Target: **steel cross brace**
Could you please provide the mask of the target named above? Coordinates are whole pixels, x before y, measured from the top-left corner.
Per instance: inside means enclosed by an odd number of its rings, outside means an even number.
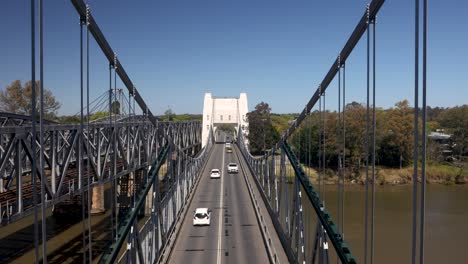
[[[298,178],[304,189],[321,223],[327,232],[332,243],[336,251],[336,253],[342,262],[346,264],[353,264],[358,263],[356,259],[352,254],[350,247],[348,245],[343,239],[341,234],[339,234],[337,227],[334,222],[330,214],[327,209],[323,208],[322,203],[319,197],[317,192],[303,170],[298,160],[291,149],[287,142],[282,142],[281,147],[285,152],[291,162],[291,166],[293,167],[296,177]]]
[[[142,187],[140,191],[136,197],[136,205],[132,210],[131,214],[127,215],[123,221],[121,225],[117,231],[118,239],[113,245],[109,247],[110,252],[105,252],[101,257],[98,263],[114,263],[118,256],[120,249],[124,242],[140,210],[144,204],[146,196],[154,182],[155,177],[158,177],[158,172],[165,160],[168,153],[169,148],[169,144],[166,144],[162,149],[159,154],[157,159],[153,165],[149,174],[150,176],[148,180]]]

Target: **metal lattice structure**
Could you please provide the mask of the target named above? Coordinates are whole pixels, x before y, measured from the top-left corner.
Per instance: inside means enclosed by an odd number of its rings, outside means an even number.
[[[286,142],[281,143],[274,147],[272,151],[263,156],[257,157],[252,156],[243,142],[241,134],[237,142],[242,153],[255,177],[257,185],[261,191],[275,226],[284,248],[291,262],[315,263],[315,259],[320,259],[318,263],[328,263],[328,239],[332,243],[338,256],[343,263],[358,263],[352,254],[350,248],[344,240],[330,214],[325,208],[316,190],[301,166],[292,150]],[[317,230],[305,230],[304,223],[304,211],[313,212],[317,217],[313,226],[317,226]],[[312,246],[306,245],[304,241],[319,241]],[[293,187],[291,191],[289,186],[292,181]],[[307,200],[302,196],[306,194]]]
[[[34,137],[30,126],[12,127],[3,127],[0,131],[0,201],[1,223],[4,225],[31,213],[33,189],[31,182],[31,159],[38,159],[41,150],[45,158],[45,172],[48,180],[46,184],[46,200],[47,206],[52,206],[72,196],[81,190],[83,186],[88,184],[88,177],[85,172],[82,180],[79,176],[79,159],[90,165],[89,181],[91,185],[106,183],[122,176],[147,168],[156,158],[156,152],[170,139],[172,143],[194,154],[201,141],[201,122],[160,122],[155,126],[148,122],[120,122],[112,125],[106,124],[91,124],[89,131],[85,130],[81,136],[79,132],[79,125],[51,125],[45,126],[45,137],[43,141],[44,146],[39,145],[38,134]],[[36,154],[32,152],[33,137],[37,148]],[[79,156],[80,141],[84,151],[83,156]],[[41,171],[37,170],[40,179]]]
[[[195,157],[191,157],[171,142],[162,147],[156,160],[151,167],[143,183],[135,192],[130,212],[123,217],[117,231],[117,239],[100,258],[99,263],[116,263],[122,248],[126,242],[127,247],[123,255],[119,258],[118,263],[155,263],[160,259],[162,250],[173,232],[178,218],[182,215],[182,211],[188,201],[188,197],[195,189],[196,184],[201,176],[200,172],[210,154],[214,139],[211,132],[208,143]],[[151,214],[142,227],[138,229],[137,215],[144,205],[148,193],[151,198]],[[158,175],[164,178],[165,185],[162,192],[158,192],[161,188]]]

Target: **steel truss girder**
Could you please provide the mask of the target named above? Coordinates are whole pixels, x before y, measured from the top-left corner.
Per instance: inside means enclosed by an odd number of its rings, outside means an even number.
[[[32,122],[32,117],[28,115],[23,115],[11,113],[4,112],[0,112],[0,127],[9,127],[26,126],[30,126]],[[56,122],[48,120],[43,120],[44,124],[57,124]]]
[[[159,154],[157,159],[149,172],[150,176],[140,192],[137,194],[136,201],[136,205],[133,207],[131,212],[127,215],[123,217],[120,226],[117,231],[117,241],[109,248],[110,252],[104,252],[99,262],[102,263],[114,263],[118,256],[120,249],[128,235],[130,231],[137,233],[138,228],[135,222],[137,216],[139,211],[142,207],[144,203],[146,196],[153,185],[153,182],[158,181],[157,177],[160,169],[164,162],[167,157],[169,146],[168,144],[162,148]]]
[[[195,148],[201,144],[201,122],[158,122],[156,126],[147,121],[143,122],[106,124],[105,123],[91,124],[89,131],[85,130],[82,137],[79,133],[79,125],[45,125],[44,149],[40,146],[37,135],[33,141],[31,127],[27,126],[17,127],[0,127],[0,221],[3,225],[32,213],[32,198],[31,161],[38,158],[41,148],[45,157],[45,169],[48,179],[46,183],[47,205],[53,205],[62,201],[71,195],[81,192],[77,171],[78,149],[81,136],[82,138],[84,154],[83,160],[90,163],[91,184],[107,182],[114,178],[136,171],[152,163],[155,159],[158,148],[163,145],[169,140],[183,149]],[[32,142],[36,143],[36,153],[32,153]],[[37,176],[40,181],[41,170],[37,167]],[[113,161],[117,163],[117,171],[113,171]],[[113,143],[118,144],[114,154]],[[21,178],[13,176],[21,174]],[[89,150],[86,148],[89,140]],[[18,148],[17,142],[21,143]]]
[[[181,149],[170,142],[161,150],[156,163],[152,166],[144,187],[137,191],[137,198],[124,217],[126,219],[120,227],[119,241],[113,244],[111,249],[103,255],[99,262],[104,263],[154,263],[158,261],[162,249],[166,244],[170,235],[174,230],[176,222],[187,202],[189,193],[192,192],[196,182],[199,178],[201,169],[209,155],[212,148],[213,141],[209,141],[209,143],[200,151],[196,157],[190,157]],[[147,196],[153,187],[151,213],[150,217],[140,230],[135,230],[136,214],[140,211]],[[161,190],[156,169],[164,162],[166,171],[162,173],[163,177],[164,189],[162,193],[154,190]],[[127,238],[127,249],[117,262],[116,260],[124,242]]]

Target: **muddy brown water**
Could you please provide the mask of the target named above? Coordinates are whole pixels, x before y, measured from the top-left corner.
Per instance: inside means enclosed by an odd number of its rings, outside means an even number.
[[[466,244],[468,240],[468,185],[458,185],[448,186],[436,184],[427,185],[426,202],[425,243],[425,263],[466,263]],[[412,185],[403,186],[376,186],[375,213],[375,241],[374,245],[375,251],[374,263],[411,263],[412,219]],[[354,255],[360,263],[364,263],[363,259],[364,251],[364,230],[365,186],[346,186],[345,201],[345,209],[344,236],[351,248]],[[325,204],[337,224],[337,186],[325,186]],[[315,215],[310,206],[305,205],[305,230],[315,229]],[[312,252],[313,241],[306,241],[308,253]],[[336,263],[334,254],[330,253],[332,263]],[[330,251],[334,250],[330,243]]]

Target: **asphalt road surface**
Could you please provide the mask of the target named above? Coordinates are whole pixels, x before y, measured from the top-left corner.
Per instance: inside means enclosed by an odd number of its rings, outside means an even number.
[[[235,153],[226,153],[225,144],[215,144],[214,148],[206,166],[177,239],[169,263],[268,263],[269,261],[267,253],[244,178],[240,166],[238,174],[227,174],[227,165],[230,161],[240,165]],[[207,207],[212,210],[210,226],[193,226],[193,213],[195,209],[201,207]],[[210,171],[213,167],[221,170],[221,179],[210,179]]]

